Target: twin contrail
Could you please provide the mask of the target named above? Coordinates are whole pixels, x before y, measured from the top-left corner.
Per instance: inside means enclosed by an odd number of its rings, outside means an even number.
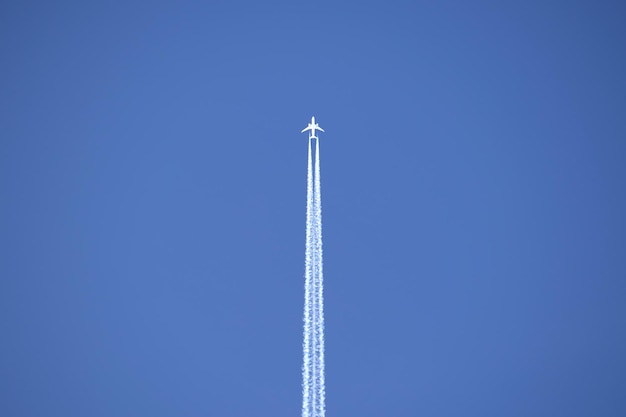
[[[305,301],[304,305],[303,370],[303,394],[302,417],[325,417],[324,324],[323,291],[322,234],[321,204],[320,163],[319,139],[314,136],[314,130],[309,138],[308,155],[307,188],[306,241],[305,264]],[[315,140],[315,167],[312,162],[312,140]],[[312,118],[315,128],[319,129]]]

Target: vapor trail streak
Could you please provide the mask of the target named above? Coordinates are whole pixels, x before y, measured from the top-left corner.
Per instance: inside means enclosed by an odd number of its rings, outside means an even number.
[[[314,224],[313,224],[315,235],[315,262],[316,300],[313,302],[316,307],[315,330],[316,336],[316,362],[315,366],[316,372],[316,412],[315,417],[325,417],[325,388],[324,335],[324,313],[323,290],[323,266],[322,233],[321,194],[320,167],[320,160],[319,139],[316,139],[314,195]]]
[[[323,294],[322,230],[321,204],[320,163],[319,139],[315,139],[315,165],[312,164],[312,150],[310,137],[308,152],[306,237],[305,275],[304,337],[303,346],[303,396],[302,417],[325,417],[325,411],[324,321]]]
[[[311,152],[311,142],[309,139],[308,156],[307,185],[306,239],[305,264],[305,289],[303,335],[303,394],[302,417],[311,417],[311,407],[313,387],[312,373],[313,369],[313,359],[314,353],[311,345],[313,334],[313,298],[313,250],[314,252],[313,243],[313,203],[314,199],[313,192],[313,172]]]

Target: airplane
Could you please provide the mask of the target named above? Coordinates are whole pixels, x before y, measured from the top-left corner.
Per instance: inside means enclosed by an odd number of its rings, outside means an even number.
[[[304,129],[300,132],[303,133],[308,130],[312,131],[309,135],[309,139],[313,138],[314,139],[318,139],[315,135],[315,130],[321,130],[319,131],[323,132],[325,131],[316,123],[315,122],[315,117],[313,116],[310,123],[308,124],[307,128]]]

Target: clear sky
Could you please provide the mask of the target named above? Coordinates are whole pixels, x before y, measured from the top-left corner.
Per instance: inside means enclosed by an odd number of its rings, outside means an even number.
[[[3,2],[0,12],[0,415],[10,417],[259,416],[296,417],[301,407],[301,362],[307,139],[300,131],[314,114],[322,127],[321,145],[326,295],[327,417],[368,416],[626,416],[626,25],[626,7],[620,1],[416,2],[254,2],[250,1],[126,2],[45,1]]]

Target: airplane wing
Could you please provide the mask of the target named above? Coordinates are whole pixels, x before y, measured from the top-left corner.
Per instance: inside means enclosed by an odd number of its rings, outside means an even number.
[[[301,133],[303,133],[308,130],[311,130],[311,126],[308,126],[308,127],[302,130]]]
[[[323,132],[325,132],[322,128],[318,126],[317,129]]]

